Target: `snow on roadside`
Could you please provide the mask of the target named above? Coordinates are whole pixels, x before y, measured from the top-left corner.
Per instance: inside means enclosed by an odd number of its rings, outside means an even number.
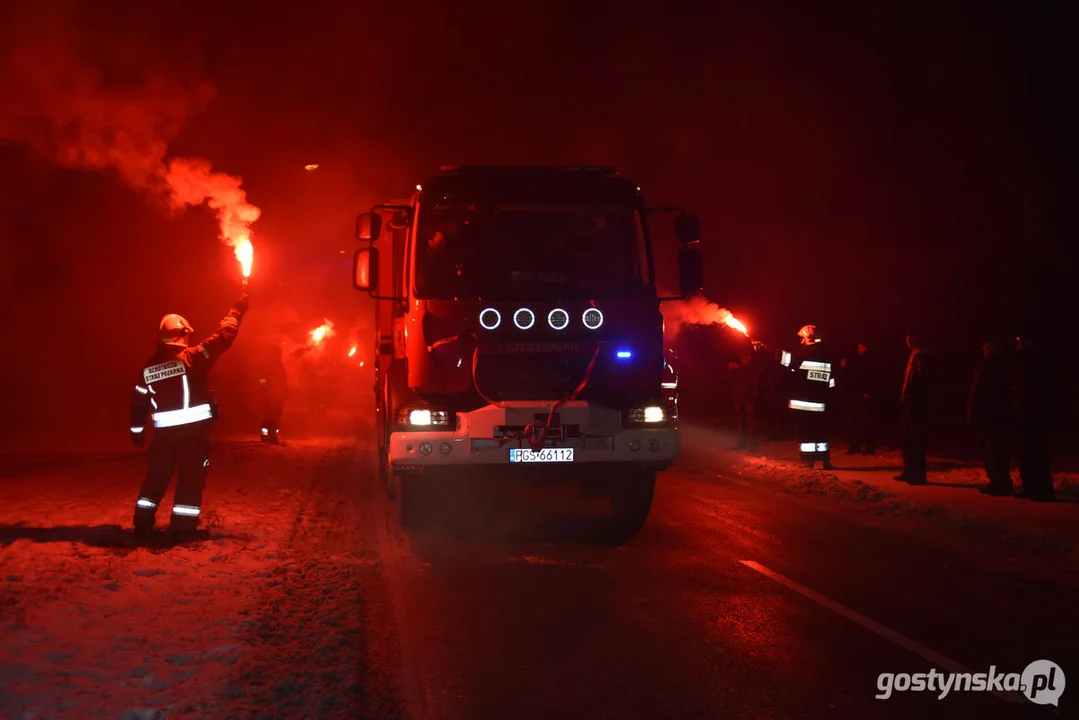
[[[130,532],[133,504],[145,466],[142,452],[112,450],[70,454],[66,457],[22,456],[22,463],[4,463],[0,492],[0,637],[0,718],[137,717],[242,717],[229,709],[228,687],[235,687],[243,668],[261,651],[257,631],[266,602],[277,603],[274,586],[291,580],[294,570],[285,558],[298,530],[320,458],[341,447],[341,442],[313,440],[279,448],[248,441],[219,443],[211,457],[211,473],[205,497],[207,538],[184,546],[136,547]],[[284,666],[277,684],[287,684],[289,674],[310,669]],[[330,521],[314,510],[307,524]],[[159,523],[167,523],[169,499],[159,515]]]
[[[862,503],[877,514],[914,517],[941,528],[1024,552],[1062,557],[1072,555],[1079,543],[1079,475],[1055,473],[1056,490],[1060,503],[1038,503],[983,495],[976,490],[986,485],[982,467],[941,458],[930,458],[929,486],[912,486],[892,480],[903,465],[897,452],[880,452],[873,456],[845,456],[845,446],[833,445],[833,471],[802,467],[795,443],[763,443],[759,452],[747,454],[731,449],[736,437],[730,432],[701,425],[683,425],[684,451],[707,460],[720,458],[724,466],[755,481],[764,481],[780,491],[825,496]]]

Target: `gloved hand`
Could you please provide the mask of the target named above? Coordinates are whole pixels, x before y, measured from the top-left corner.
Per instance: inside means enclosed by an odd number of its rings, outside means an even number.
[[[130,434],[132,443],[139,448],[143,448],[145,445],[145,432],[131,432]]]
[[[245,292],[234,304],[234,308],[239,311],[241,315],[245,315],[249,308],[249,297]]]

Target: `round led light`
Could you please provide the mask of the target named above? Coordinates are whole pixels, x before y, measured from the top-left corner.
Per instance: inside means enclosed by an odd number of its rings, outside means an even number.
[[[513,320],[517,328],[521,330],[529,330],[535,323],[535,314],[529,308],[520,308],[514,313]]]
[[[479,316],[479,320],[481,327],[486,330],[494,330],[501,324],[501,315],[497,309],[489,307],[482,310]]]
[[[596,308],[589,308],[582,314],[582,321],[586,328],[592,330],[596,330],[602,325],[604,320],[602,312]]]
[[[567,311],[560,308],[557,308],[550,311],[548,315],[548,322],[551,328],[558,331],[565,330],[570,321],[570,317]]]

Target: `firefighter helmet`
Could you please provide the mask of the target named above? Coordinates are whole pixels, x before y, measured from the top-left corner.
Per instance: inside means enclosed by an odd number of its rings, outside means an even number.
[[[816,327],[815,325],[805,325],[798,331],[797,335],[806,343],[815,342],[817,338]]]
[[[162,339],[169,339],[181,337],[193,334],[193,329],[189,323],[180,314],[167,314],[161,320],[159,326],[159,333]]]

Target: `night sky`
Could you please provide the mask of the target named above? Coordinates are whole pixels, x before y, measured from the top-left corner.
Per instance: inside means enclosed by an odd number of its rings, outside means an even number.
[[[896,2],[891,10],[860,3],[718,3],[709,11],[655,4],[547,2],[525,11],[510,3],[294,4],[275,14],[266,3],[60,3],[4,3],[0,115],[0,325],[8,342],[1,375],[9,425],[75,428],[89,421],[123,426],[129,381],[152,350],[157,320],[166,312],[183,312],[201,334],[210,331],[240,290],[238,269],[206,207],[171,215],[152,179],[154,164],[171,157],[205,157],[221,172],[242,177],[248,200],[263,211],[254,229],[256,254],[250,323],[216,375],[218,386],[242,377],[248,351],[289,322],[311,328],[329,316],[343,329],[365,329],[371,303],[351,290],[349,275],[355,213],[408,190],[443,163],[579,163],[613,165],[638,181],[650,203],[681,205],[701,216],[709,298],[732,310],[763,338],[785,340],[810,321],[841,346],[863,340],[900,355],[907,325],[922,327],[941,352],[969,355],[992,333],[1007,337],[1025,324],[1070,347],[1075,268],[1071,138],[1077,123],[1063,16],[1017,4]],[[677,248],[655,249],[669,280]]]

